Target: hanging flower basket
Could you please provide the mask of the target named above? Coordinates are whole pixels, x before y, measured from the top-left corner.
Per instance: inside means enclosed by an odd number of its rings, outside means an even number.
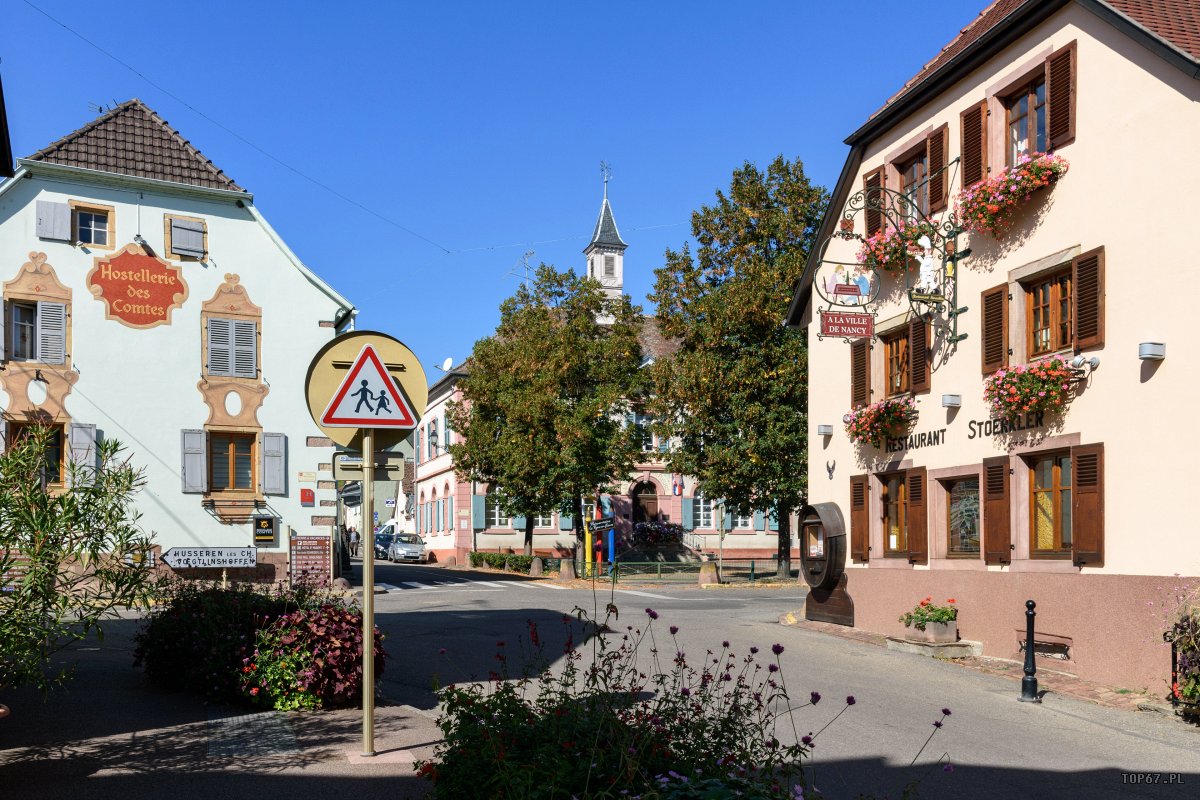
[[[931,241],[938,235],[938,228],[930,222],[908,223],[902,222],[899,227],[888,226],[884,231],[874,234],[864,241],[857,254],[857,258],[860,264],[867,268],[884,270],[894,274],[901,274],[914,262],[913,257],[923,252],[918,242],[922,236],[928,236]]]
[[[878,446],[889,436],[908,428],[918,416],[915,401],[912,397],[889,398],[868,406],[850,411],[846,416],[845,427],[847,434],[851,441],[858,445],[869,444]]]
[[[1031,199],[1034,193],[1056,181],[1068,171],[1069,163],[1060,156],[1044,153],[1021,155],[1017,164],[1004,170],[996,176],[965,190],[957,199],[957,216],[963,228],[969,231],[986,233],[997,239],[1010,228],[1017,210]]]
[[[1028,364],[999,370],[984,381],[984,396],[996,417],[1010,419],[1029,412],[1061,411],[1070,401],[1072,373],[1065,360],[1057,355]]]

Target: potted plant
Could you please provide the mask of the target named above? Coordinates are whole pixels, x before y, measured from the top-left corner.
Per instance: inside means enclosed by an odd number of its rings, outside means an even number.
[[[963,191],[957,202],[957,217],[964,230],[983,232],[997,239],[1011,226],[1017,210],[1032,198],[1033,193],[1050,185],[1067,172],[1069,165],[1062,157],[1047,153],[1023,154],[1014,166],[1007,168],[995,176]]]
[[[1061,410],[1071,399],[1071,371],[1064,359],[1058,356],[1051,357],[1028,364],[999,370],[985,380],[984,398],[991,405],[994,415],[1001,418],[1010,419],[1023,413]]]
[[[1174,700],[1177,702],[1180,713],[1191,715],[1200,713],[1200,609],[1186,607],[1181,610],[1171,629],[1164,633],[1164,640],[1172,645],[1176,656],[1175,674],[1171,689]]]
[[[851,441],[858,445],[869,444],[879,447],[888,436],[908,428],[917,417],[916,400],[910,396],[889,398],[861,408],[851,410],[843,418],[847,434]]]
[[[906,626],[906,638],[913,641],[936,643],[953,643],[957,641],[957,609],[954,598],[948,598],[944,607],[932,603],[932,597],[928,596],[917,604],[914,609],[901,615],[898,620]]]

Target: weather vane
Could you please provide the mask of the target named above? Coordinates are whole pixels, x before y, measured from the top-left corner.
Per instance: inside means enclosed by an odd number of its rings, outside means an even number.
[[[612,175],[611,166],[606,161],[602,160],[600,163],[600,169],[604,185],[604,197],[607,198],[607,187]]]

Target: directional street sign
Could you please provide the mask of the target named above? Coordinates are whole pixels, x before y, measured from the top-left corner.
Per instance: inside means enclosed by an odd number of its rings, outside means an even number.
[[[614,528],[614,520],[611,518],[602,518],[588,521],[588,525],[593,533],[599,533],[611,530]]]
[[[374,479],[378,481],[403,481],[405,472],[405,459],[403,453],[386,453],[376,452],[374,460]],[[340,453],[334,456],[333,469],[333,476],[335,480],[362,480],[364,476],[364,463],[361,456],[344,455]]]
[[[388,373],[372,345],[368,343],[364,345],[319,420],[320,424],[330,427],[415,429],[420,421],[397,383]]]
[[[257,563],[257,550],[253,547],[215,547],[211,548],[171,548],[161,555],[162,561],[173,568],[227,568],[254,567]]]

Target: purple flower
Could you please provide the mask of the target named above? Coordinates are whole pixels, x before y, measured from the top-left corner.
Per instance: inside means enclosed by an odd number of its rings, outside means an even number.
[[[650,619],[654,620],[658,618],[658,613],[652,609],[648,608],[644,611]]]
[[[768,670],[773,673],[779,670],[777,664],[772,663],[768,665]]]
[[[728,649],[730,646],[729,640],[728,642],[727,640],[722,642],[722,647]]]
[[[943,727],[943,723],[940,721],[935,721],[934,720],[933,725],[935,728],[939,728]]]
[[[689,688],[684,686],[681,690],[681,695],[685,697],[689,697],[691,693]]]
[[[951,710],[947,708],[942,708],[941,713],[945,716],[950,716],[951,714]]]
[[[776,656],[781,655],[784,651],[784,646],[777,643],[772,646],[772,651]]]
[[[810,702],[814,705],[818,704],[821,699],[821,696],[819,692],[814,691],[810,693]]]
[[[943,768],[943,772],[950,773],[954,773],[954,766],[948,762]]]
[[[447,651],[446,648],[440,648],[438,652],[439,652],[439,655],[445,655]]]
[[[855,697],[852,695],[846,697],[846,704],[850,706],[855,705],[856,701]]]
[[[749,651],[753,656],[753,654],[757,654],[759,652],[759,648],[754,646],[750,647]]]
[[[677,626],[672,625],[669,629],[671,635],[675,635],[678,633],[679,629]]]
[[[809,746],[813,743],[813,738],[809,735],[801,736],[801,741],[805,746]]]

